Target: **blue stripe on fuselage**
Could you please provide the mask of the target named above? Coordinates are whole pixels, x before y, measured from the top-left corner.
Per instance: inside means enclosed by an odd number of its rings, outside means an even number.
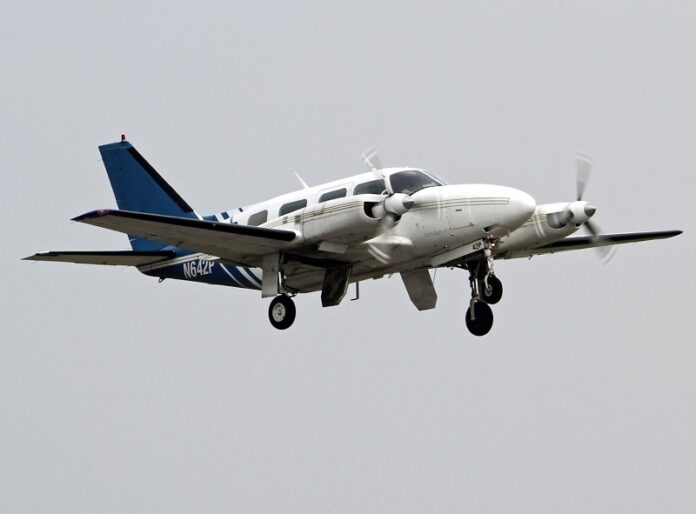
[[[244,288],[248,288],[259,289],[257,285],[252,283],[236,266],[230,265],[224,265],[224,268],[228,270],[232,275]]]
[[[144,274],[161,278],[167,278],[235,287],[251,289],[261,289],[261,282],[257,279],[258,284],[248,278],[239,267],[216,260],[212,260],[201,258],[200,254],[195,254],[177,249],[177,254],[170,266],[164,261],[160,267],[143,271]]]
[[[262,280],[259,278],[257,276],[249,267],[243,267],[245,268],[241,268],[246,272],[246,274],[250,276],[252,280],[252,283],[257,283],[260,287],[262,284]]]

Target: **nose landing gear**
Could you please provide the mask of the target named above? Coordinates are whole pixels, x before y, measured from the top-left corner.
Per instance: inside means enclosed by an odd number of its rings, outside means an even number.
[[[484,279],[479,281],[479,288],[481,299],[488,304],[495,304],[499,302],[502,297],[503,291],[503,287],[501,281],[494,275],[489,273]]]
[[[476,298],[472,298],[470,305],[466,313],[466,325],[468,329],[473,335],[482,336],[488,333],[492,327],[493,323],[493,314],[491,309],[487,303]]]
[[[471,298],[470,305],[466,313],[466,324],[468,329],[473,335],[482,336],[488,333],[492,327],[494,318],[490,305],[498,303],[503,296],[503,287],[501,282],[495,275],[493,269],[493,260],[490,248],[485,248],[482,258],[470,261],[463,266],[469,271],[469,280],[471,291]]]

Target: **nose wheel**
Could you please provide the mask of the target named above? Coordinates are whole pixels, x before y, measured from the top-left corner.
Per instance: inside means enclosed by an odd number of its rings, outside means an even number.
[[[494,275],[490,274],[479,282],[479,286],[480,296],[483,301],[490,305],[498,303],[502,297],[503,293],[503,289],[502,282]]]
[[[269,307],[269,319],[273,327],[280,330],[284,330],[290,327],[294,322],[296,315],[296,310],[294,302],[289,296],[283,295],[279,295],[273,299]]]
[[[466,324],[468,329],[473,335],[482,336],[488,333],[492,327],[493,323],[493,314],[489,305],[482,301],[472,298],[471,304],[466,314]]]

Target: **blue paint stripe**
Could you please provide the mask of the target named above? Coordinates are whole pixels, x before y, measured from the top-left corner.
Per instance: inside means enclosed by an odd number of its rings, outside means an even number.
[[[228,269],[234,277],[243,287],[255,289],[260,289],[256,284],[252,284],[235,266],[230,266]]]
[[[225,265],[221,264],[219,264],[220,266],[225,272],[230,280],[231,280],[235,287],[243,287],[235,278],[230,271]]]
[[[250,268],[246,267],[243,267],[244,270],[253,280],[255,282],[260,286],[262,286],[262,281],[252,272]]]

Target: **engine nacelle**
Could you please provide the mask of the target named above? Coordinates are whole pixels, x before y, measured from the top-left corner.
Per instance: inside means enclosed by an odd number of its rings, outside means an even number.
[[[563,210],[549,213],[546,215],[549,226],[559,229],[564,227],[569,224],[575,225],[576,227],[587,221],[595,212],[597,209],[586,201],[575,201],[567,204]]]
[[[571,211],[568,206],[580,202],[566,203],[538,204],[534,213],[528,222],[508,235],[502,237],[496,246],[495,253],[506,258],[518,256],[526,251],[564,238],[578,230],[575,223],[571,222]]]
[[[327,241],[344,244],[353,244],[368,240],[376,236],[381,231],[380,222],[381,218],[373,214],[374,208],[384,202],[385,197],[381,195],[373,195],[365,194],[332,200],[303,209],[295,214],[300,216],[302,240],[306,242],[316,242]]]
[[[384,218],[387,214],[391,214],[397,218],[406,213],[414,204],[414,200],[408,195],[401,193],[395,193],[385,197],[382,195],[382,202],[374,206],[372,210],[372,215],[377,218]]]

